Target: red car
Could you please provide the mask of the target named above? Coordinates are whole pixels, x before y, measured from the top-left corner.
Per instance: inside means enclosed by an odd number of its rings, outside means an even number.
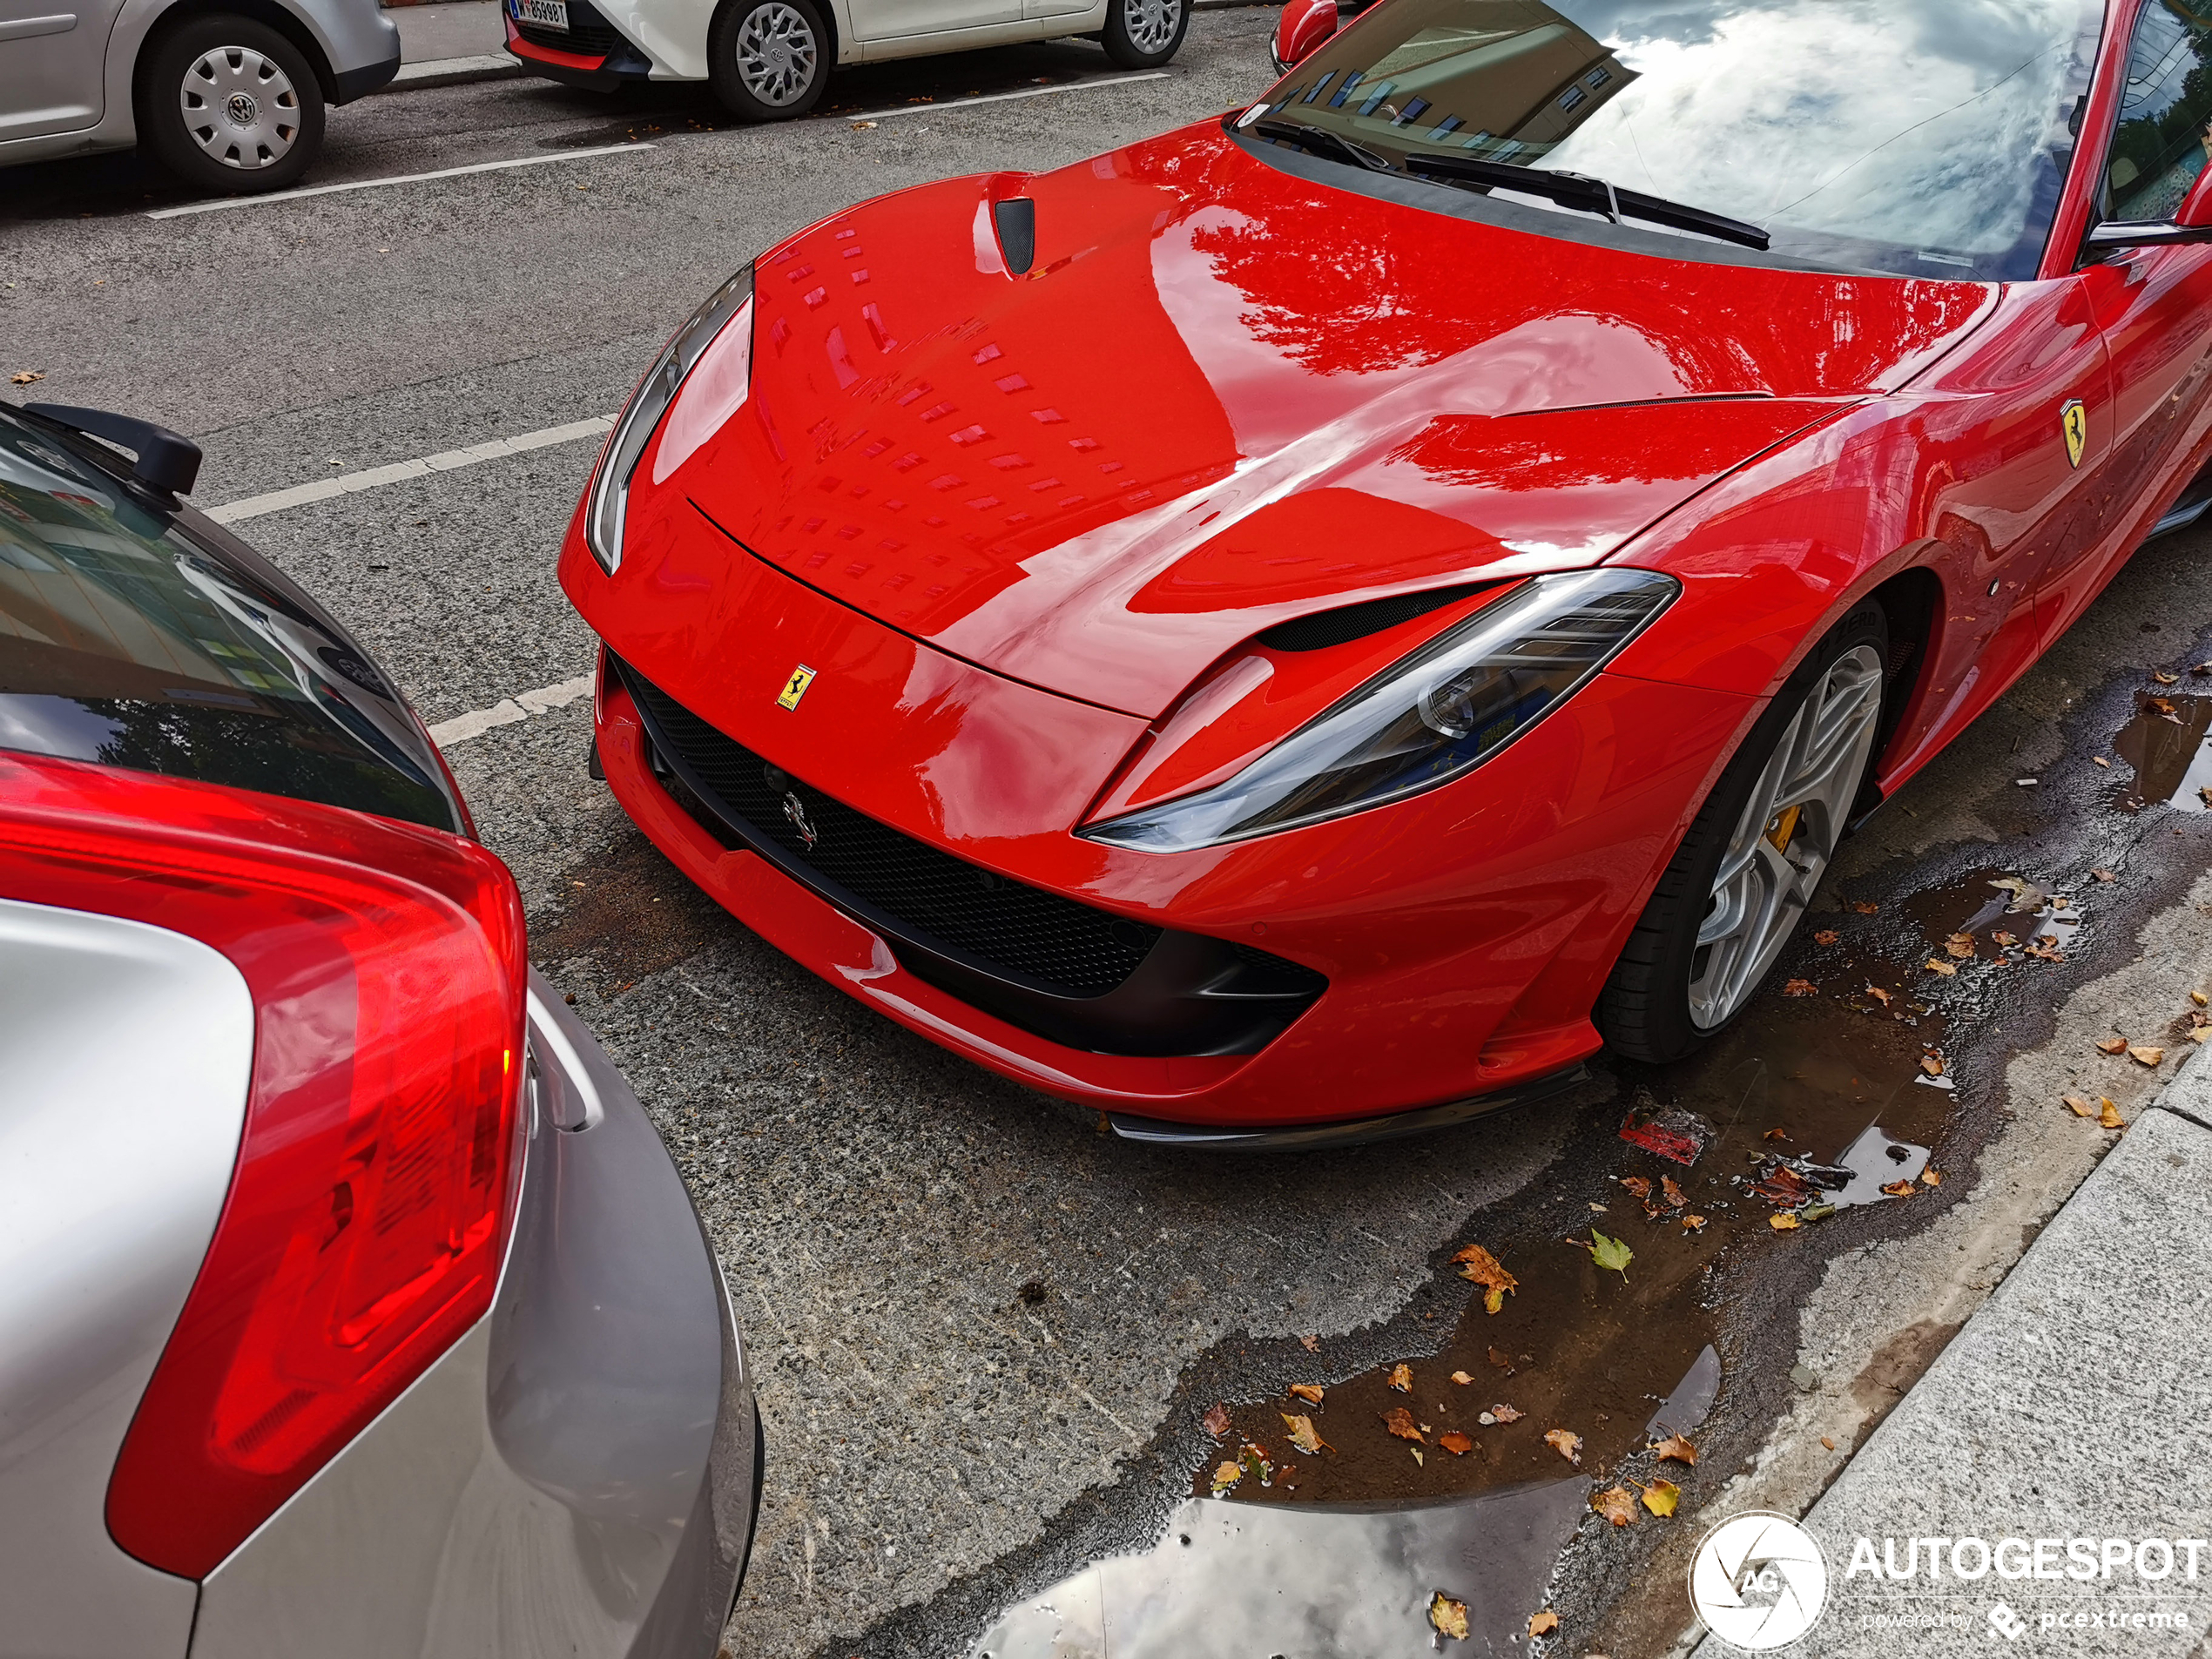
[[[1653,9],[1617,0],[1387,0],[1339,31],[1310,3],[1284,22],[1291,70],[1260,105],[1050,172],[957,179],[867,202],[798,234],[731,280],[675,336],[612,434],[561,556],[564,589],[604,643],[595,752],[620,801],[652,840],[715,900],[833,984],[955,1051],[1035,1087],[1108,1109],[1128,1135],[1252,1142],[1359,1136],[1446,1120],[1545,1090],[1606,1044],[1649,1062],[1684,1055],[1742,1011],[1799,921],[1841,836],[1951,741],[2074,619],[2143,538],[2202,509],[2212,340],[2212,33],[2168,0],[2033,0],[1998,13],[1957,0],[1879,0],[1846,13],[1796,0]]]

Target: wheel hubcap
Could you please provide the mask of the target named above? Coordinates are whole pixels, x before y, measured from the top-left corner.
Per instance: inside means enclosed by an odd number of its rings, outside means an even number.
[[[178,99],[187,132],[204,152],[225,166],[241,171],[254,171],[274,165],[290,152],[299,135],[300,99],[286,72],[274,62],[249,47],[217,47],[198,57],[185,71]]]
[[[1134,46],[1149,54],[1164,50],[1173,38],[1182,15],[1184,0],[1123,0],[1123,17],[1126,31]]]
[[[1720,865],[1697,940],[1688,995],[1689,1014],[1697,1028],[1713,1030],[1737,1012],[1773,963],[1813,894],[1833,853],[1871,753],[1882,710],[1882,664],[1872,646],[1862,644],[1843,654],[1819,679],[1775,747],[1736,826]]]
[[[740,25],[736,44],[737,64],[741,82],[752,95],[770,106],[783,107],[796,101],[813,81],[819,54],[817,41],[806,19],[794,8],[779,3],[758,6]]]

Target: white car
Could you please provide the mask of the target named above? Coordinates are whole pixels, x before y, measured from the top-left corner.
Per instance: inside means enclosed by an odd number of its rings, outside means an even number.
[[[1069,36],[1094,37],[1116,64],[1132,70],[1158,67],[1174,57],[1188,27],[1190,0],[503,0],[507,49],[535,73],[570,84],[606,91],[633,81],[706,81],[730,111],[745,118],[766,121],[803,116],[819,100],[832,65],[885,60]]]

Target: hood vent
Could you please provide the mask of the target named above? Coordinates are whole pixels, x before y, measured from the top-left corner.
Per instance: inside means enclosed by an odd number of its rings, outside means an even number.
[[[1439,609],[1491,584],[1474,583],[1391,596],[1305,616],[1278,624],[1257,636],[1258,643],[1273,651],[1307,651],[1328,648],[1377,633]]]
[[[1035,245],[1035,204],[1031,199],[1016,197],[992,203],[992,217],[1001,254],[1008,275],[1017,277],[1027,273],[1034,261]]]

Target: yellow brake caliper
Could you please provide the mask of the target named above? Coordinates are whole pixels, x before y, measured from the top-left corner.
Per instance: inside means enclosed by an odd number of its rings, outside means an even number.
[[[1800,818],[1802,806],[1791,806],[1770,819],[1766,828],[1765,838],[1777,851],[1786,854]]]

